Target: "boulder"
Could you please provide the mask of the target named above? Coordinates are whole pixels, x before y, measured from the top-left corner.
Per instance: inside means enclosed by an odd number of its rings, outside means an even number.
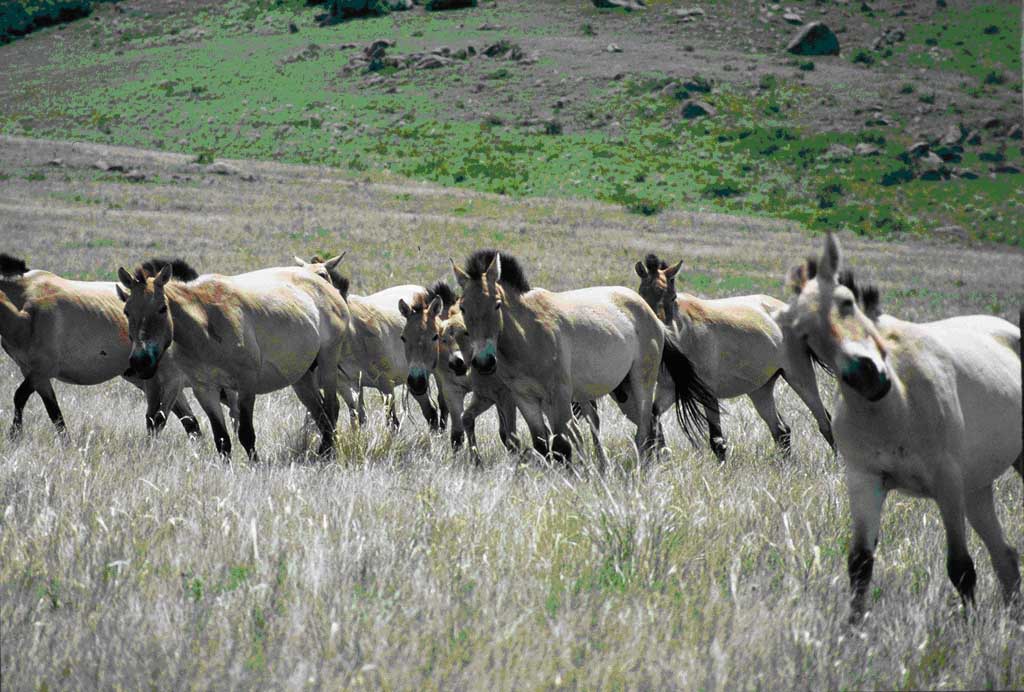
[[[832,143],[825,152],[825,158],[832,160],[849,160],[854,154],[853,150],[846,146],[838,143]]]
[[[794,12],[786,12],[783,16],[783,20],[790,24],[797,25],[803,24],[803,20],[802,17]]]
[[[969,234],[967,230],[957,225],[948,225],[933,229],[932,234],[938,238],[950,241],[961,242],[965,242],[969,240]]]
[[[799,55],[838,55],[840,51],[838,39],[832,30],[822,22],[812,22],[803,26],[791,40],[787,46],[786,50],[791,53]]]
[[[702,117],[714,117],[717,113],[716,109],[708,103],[701,101],[692,99],[688,99],[682,105],[680,113],[683,118],[688,119],[694,119]]]
[[[216,161],[204,167],[204,171],[206,174],[219,175],[237,175],[241,174],[241,170],[235,166],[222,161]]]
[[[424,57],[414,64],[415,69],[434,69],[447,66],[451,64],[452,60],[443,56],[431,54]]]
[[[879,147],[871,143],[865,142],[861,142],[856,145],[853,152],[858,156],[874,156],[879,155],[880,151]]]
[[[622,49],[619,45],[614,43],[610,43],[606,48],[606,52],[613,53],[621,53]]]
[[[592,4],[599,9],[624,9],[628,11],[641,10],[646,9],[645,0],[592,0]]]

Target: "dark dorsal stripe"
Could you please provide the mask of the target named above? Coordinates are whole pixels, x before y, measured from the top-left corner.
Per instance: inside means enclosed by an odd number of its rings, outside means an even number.
[[[501,273],[500,284],[507,288],[519,293],[525,293],[532,290],[521,266],[516,258],[510,254],[501,252]],[[465,272],[471,279],[480,280],[490,265],[498,251],[494,249],[483,249],[475,252],[467,259],[465,266]]]
[[[0,253],[0,276],[13,277],[20,276],[26,273],[28,269],[24,260],[5,253]]]

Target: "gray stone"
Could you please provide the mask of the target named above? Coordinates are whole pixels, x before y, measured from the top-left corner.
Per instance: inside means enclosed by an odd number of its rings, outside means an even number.
[[[856,145],[853,152],[858,156],[874,156],[880,153],[879,147],[873,144],[865,142],[861,142]]]
[[[703,117],[714,117],[717,112],[715,108],[706,102],[690,99],[683,103],[680,112],[683,118],[688,119],[693,119]]]
[[[791,40],[786,48],[788,52],[800,55],[838,55],[840,51],[838,39],[831,29],[821,22],[812,22],[803,26]]]

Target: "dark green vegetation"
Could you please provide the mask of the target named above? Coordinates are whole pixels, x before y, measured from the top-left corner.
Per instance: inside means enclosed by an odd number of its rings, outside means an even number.
[[[527,35],[525,9],[487,2],[472,11],[394,13],[317,28],[313,17],[323,11],[295,0],[250,2],[235,0],[205,11],[173,14],[151,22],[141,10],[127,11],[113,31],[105,22],[91,27],[92,43],[66,41],[45,64],[26,71],[19,81],[20,93],[0,103],[0,132],[186,151],[206,162],[216,156],[325,164],[372,176],[382,172],[516,196],[569,196],[615,202],[640,215],[651,215],[668,208],[716,210],[790,218],[816,228],[844,228],[879,238],[927,233],[938,226],[960,224],[973,238],[1024,245],[1024,194],[1017,168],[1024,166],[1019,140],[983,138],[929,181],[905,151],[916,139],[907,132],[911,118],[902,114],[877,122],[865,114],[857,126],[821,131],[807,124],[815,120],[822,95],[801,81],[815,63],[795,62],[789,75],[762,74],[756,88],[723,79],[706,79],[702,88],[664,89],[672,80],[659,71],[632,70],[619,79],[596,80],[569,124],[558,111],[533,120],[520,115],[549,95],[534,88],[536,72],[517,62],[482,57],[433,69],[343,70],[367,42],[383,36],[397,41],[388,54],[404,54],[440,46],[497,41],[499,35],[478,30],[482,23],[505,25],[500,37],[513,42]],[[947,24],[914,25],[896,49],[910,61],[957,73],[977,94],[1020,91],[1020,11],[1013,4],[992,4],[949,15]],[[892,53],[850,49],[842,60],[866,71]],[[714,117],[681,118],[681,101],[693,97],[713,106]],[[831,145],[855,146],[866,141],[878,147],[876,156],[825,155]],[[585,13],[584,35],[599,33],[606,15]],[[913,104],[935,104],[935,94],[919,86]],[[561,59],[541,52],[537,70]],[[490,106],[484,114],[469,105],[474,98]],[[959,119],[955,106],[949,106],[949,123]],[[303,29],[295,34],[283,28],[294,22]]]
[[[17,37],[50,25],[71,21],[87,16],[92,12],[94,0],[4,0],[0,0],[0,44],[8,42]],[[95,0],[97,2],[115,2],[118,0]]]

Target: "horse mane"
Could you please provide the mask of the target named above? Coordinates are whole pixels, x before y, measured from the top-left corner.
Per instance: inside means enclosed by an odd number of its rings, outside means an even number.
[[[668,268],[668,265],[666,261],[662,260],[654,253],[648,253],[644,259],[644,264],[649,272],[655,272],[659,270],[664,270]]]
[[[516,258],[510,254],[501,253],[501,271],[500,284],[518,293],[525,293],[532,290],[521,266]],[[483,249],[475,252],[466,260],[465,272],[471,279],[480,280],[486,272],[498,251],[494,249]]]
[[[28,268],[24,260],[5,253],[0,253],[0,277],[14,277],[21,276],[27,272]]]
[[[442,301],[442,313],[448,313],[457,300],[455,293],[449,284],[443,280],[439,280],[427,288],[426,297],[426,303],[428,307],[435,297],[440,297]]]
[[[167,266],[171,266],[171,280],[187,283],[198,278],[199,274],[189,263],[180,257],[171,259],[155,257],[145,261],[135,269],[135,280],[142,281],[154,277]]]
[[[840,272],[838,279],[839,284],[847,287],[853,294],[856,301],[864,312],[872,321],[876,321],[880,313],[880,291],[877,286],[870,284],[858,285],[853,269],[845,269]]]

